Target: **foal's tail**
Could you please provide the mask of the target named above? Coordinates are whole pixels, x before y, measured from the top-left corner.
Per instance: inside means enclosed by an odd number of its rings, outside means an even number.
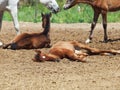
[[[110,55],[113,54],[111,55],[120,54],[120,50],[101,50],[96,48],[92,48],[87,45],[80,43],[76,41],[72,41],[72,44],[75,46],[80,47],[78,48],[84,49],[88,51],[88,54],[93,55],[100,55],[98,54],[103,55]]]

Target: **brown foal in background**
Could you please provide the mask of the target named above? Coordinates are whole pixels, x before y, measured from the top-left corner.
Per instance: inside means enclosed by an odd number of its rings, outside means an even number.
[[[12,42],[7,44],[3,46],[4,49],[9,48],[14,50],[19,49],[36,49],[46,47],[50,47],[50,39],[49,35],[50,27],[50,21],[51,13],[47,14],[42,14],[44,13],[41,14],[42,18],[42,27],[44,28],[43,32],[37,33],[29,33],[31,34],[27,33],[23,33],[15,37],[12,41]]]

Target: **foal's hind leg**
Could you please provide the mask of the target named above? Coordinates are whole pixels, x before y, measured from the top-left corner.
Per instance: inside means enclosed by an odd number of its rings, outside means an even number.
[[[91,25],[91,28],[89,38],[84,42],[89,43],[90,43],[93,37],[93,31],[95,27],[99,17],[100,13],[101,12],[97,9],[94,9],[94,16],[93,21]]]
[[[67,56],[70,60],[76,61],[85,62],[84,58],[87,57],[83,55],[82,57],[82,55],[80,56],[73,52],[69,52],[68,51]]]
[[[79,43],[79,45],[78,43],[79,47],[88,51],[88,54],[93,55],[99,55],[99,54],[103,55],[116,54],[120,54],[120,50],[101,50],[96,48],[92,48],[86,45],[82,44]]]

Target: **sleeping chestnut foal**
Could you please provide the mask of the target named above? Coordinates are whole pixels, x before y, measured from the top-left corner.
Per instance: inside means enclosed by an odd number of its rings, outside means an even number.
[[[7,44],[3,46],[4,49],[9,48],[14,50],[19,49],[34,49],[46,47],[50,47],[50,39],[49,35],[50,27],[50,21],[51,13],[47,14],[42,14],[44,13],[41,14],[42,18],[42,26],[44,29],[44,31],[39,33],[30,33],[32,34],[27,33],[23,33],[15,37],[12,41],[12,43]]]
[[[92,48],[86,45],[80,43],[76,41],[67,41],[69,42],[63,41],[61,41],[57,43],[50,48],[52,49],[50,49],[48,54],[43,53],[39,50],[35,50],[36,54],[37,53],[34,58],[33,61],[39,62],[42,61],[59,61],[59,59],[66,58],[67,58],[74,61],[78,61],[85,62],[85,57],[89,55],[107,55],[114,54],[112,55],[116,54],[120,54],[120,50],[100,50],[96,48]],[[81,50],[84,49],[84,52]]]

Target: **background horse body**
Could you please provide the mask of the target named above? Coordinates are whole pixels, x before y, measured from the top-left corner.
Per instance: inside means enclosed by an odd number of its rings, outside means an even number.
[[[93,21],[91,25],[91,29],[89,37],[86,41],[86,43],[92,42],[91,41],[93,37],[93,31],[95,27],[98,20],[99,15],[100,15],[101,13],[103,22],[104,34],[104,42],[107,42],[108,41],[107,30],[107,12],[111,12],[115,11],[120,10],[120,0],[67,0],[65,6],[64,4],[64,9],[68,9],[74,6],[79,3],[85,3],[91,5],[94,11],[94,16]]]
[[[18,5],[17,7],[19,0],[0,0],[0,31],[1,29],[2,24],[2,20],[4,12],[5,11],[7,11],[5,10],[9,11],[12,16],[14,25],[16,30],[17,34],[20,34],[19,26],[17,12],[19,11],[17,9]],[[39,1],[43,4],[54,13],[57,13],[59,11],[59,7],[56,1],[57,0],[41,0]],[[0,45],[2,45],[2,42],[0,42]]]

